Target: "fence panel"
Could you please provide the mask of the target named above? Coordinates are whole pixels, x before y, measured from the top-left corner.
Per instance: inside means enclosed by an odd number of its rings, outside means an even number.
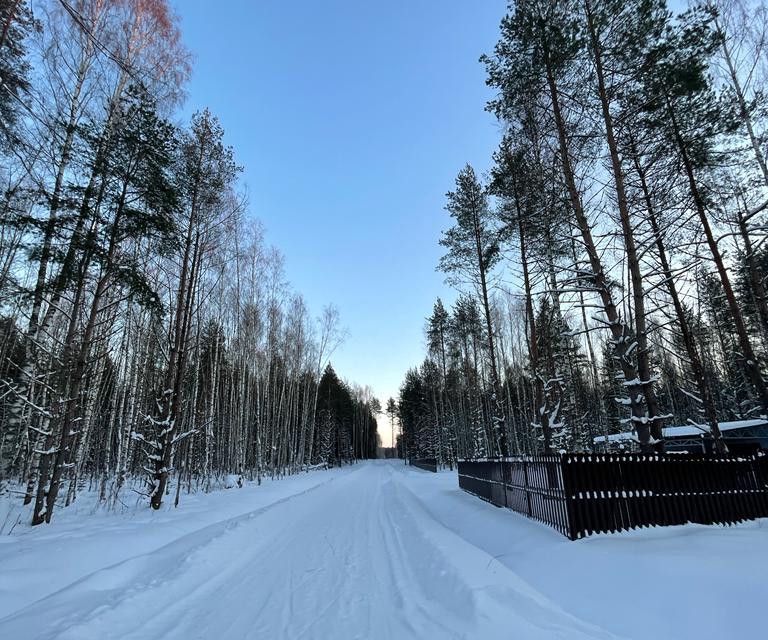
[[[486,461],[459,461],[459,487],[497,506],[505,507],[551,526],[572,539],[603,532],[613,532],[648,526],[684,524],[688,522],[729,524],[768,516],[768,456],[758,454],[750,457],[685,454],[657,455],[631,454],[565,454],[561,456],[520,457]]]
[[[415,459],[410,461],[412,465],[427,471],[437,472],[438,468],[438,462],[436,458],[425,458],[423,459]]]
[[[549,525],[560,531],[565,535],[569,535],[567,505],[565,499],[565,487],[559,456],[542,456],[534,458],[519,458],[485,461],[459,461],[458,466],[459,487],[499,507],[506,507]]]

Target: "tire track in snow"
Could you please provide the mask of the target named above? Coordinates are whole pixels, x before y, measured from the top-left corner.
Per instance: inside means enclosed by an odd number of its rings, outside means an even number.
[[[310,640],[333,637],[345,639],[474,638],[614,638],[564,612],[509,570],[435,520],[411,491],[404,476],[388,463],[373,463],[246,514],[204,527],[152,552],[102,570],[0,622],[0,637],[48,640],[140,640],[189,640],[217,637],[244,639],[283,638]]]
[[[333,477],[310,487],[253,510],[209,524],[182,535],[176,539],[146,553],[142,553],[91,573],[36,602],[0,620],[0,637],[63,640],[70,637],[76,640],[87,637],[73,633],[76,627],[123,605],[133,597],[150,589],[160,589],[165,584],[179,579],[193,564],[193,558],[198,557],[205,548],[268,512],[360,472],[359,467],[343,475]],[[151,617],[151,611],[136,611],[137,625],[143,617]],[[99,638],[122,637],[118,635],[93,636]],[[45,619],[40,617],[39,611],[46,611]],[[201,589],[207,583],[201,582]]]
[[[435,563],[444,565],[450,577],[458,576],[466,589],[472,592],[477,616],[472,629],[467,630],[465,638],[481,637],[491,639],[517,637],[529,639],[548,638],[577,639],[581,638],[618,639],[614,634],[582,620],[565,611],[532,587],[513,571],[444,525],[431,514],[411,489],[406,475],[393,469],[393,482],[400,509],[412,514],[412,521],[418,524],[418,530],[411,533],[409,538],[424,537],[424,548],[429,548],[436,555]]]

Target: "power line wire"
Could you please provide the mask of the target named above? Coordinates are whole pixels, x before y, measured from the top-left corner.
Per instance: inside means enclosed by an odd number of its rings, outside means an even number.
[[[84,17],[66,0],[59,0],[60,4],[75,22],[88,37],[99,51],[120,68],[125,73],[135,80],[133,70],[122,60],[113,53],[92,31],[89,27]]]

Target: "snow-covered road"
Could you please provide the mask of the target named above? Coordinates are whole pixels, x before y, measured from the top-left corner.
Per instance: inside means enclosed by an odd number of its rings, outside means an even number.
[[[605,638],[614,637],[565,613],[507,568],[436,521],[413,494],[407,478],[415,472],[394,463],[379,462],[358,465],[348,472],[329,476],[329,480],[255,510],[185,533],[160,547],[93,572],[0,621],[0,638],[54,638],[76,640],[114,638],[168,639],[217,638],[245,639],[308,638]]]
[[[329,471],[320,471],[224,492],[186,496],[180,508],[87,514],[87,500],[61,512],[51,527],[17,527],[13,535],[0,536],[0,638],[15,639],[269,639],[320,638],[353,639],[465,638],[469,639],[606,638],[656,639],[753,637],[762,626],[761,611],[768,593],[768,520],[727,528],[691,525],[570,541],[550,529],[459,491],[454,473],[429,474],[394,461],[377,461]]]

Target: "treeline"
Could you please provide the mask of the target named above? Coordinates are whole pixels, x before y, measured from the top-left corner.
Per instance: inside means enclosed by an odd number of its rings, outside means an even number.
[[[439,267],[464,292],[449,312],[439,301],[427,322],[428,354],[422,366],[409,372],[400,393],[399,412],[408,454],[442,458],[592,449],[595,436],[633,429],[642,451],[664,450],[663,426],[692,423],[712,432],[717,448],[724,450],[718,422],[768,415],[768,390],[763,372],[768,340],[766,213],[768,206],[766,56],[768,12],[764,3],[732,0],[692,4],[686,12],[674,16],[663,0],[519,0],[509,5],[494,52],[482,57],[495,98],[487,105],[502,125],[503,137],[485,181],[468,166],[460,172],[446,205],[453,224],[440,241],[447,251]]]
[[[98,489],[101,501],[114,506],[128,488],[143,493],[155,509],[171,491],[177,504],[181,491],[207,487],[225,473],[259,478],[376,455],[375,401],[367,389],[349,388],[323,369],[343,336],[336,312],[330,307],[314,321],[302,298],[286,284],[281,255],[267,245],[238,188],[240,169],[217,118],[205,109],[181,127],[171,120],[182,101],[191,62],[168,0],[43,0],[32,8],[26,0],[0,0],[0,125],[2,194],[0,205],[0,493],[12,490],[33,507],[32,523],[49,522],[57,505],[71,503],[84,485]],[[344,398],[329,406],[328,395]]]
[[[377,429],[376,415],[381,412],[380,402],[371,393],[370,389],[351,386],[339,379],[333,368],[329,363],[320,379],[316,407],[316,436],[317,458],[325,463],[339,465],[346,461],[376,457],[380,444]]]

